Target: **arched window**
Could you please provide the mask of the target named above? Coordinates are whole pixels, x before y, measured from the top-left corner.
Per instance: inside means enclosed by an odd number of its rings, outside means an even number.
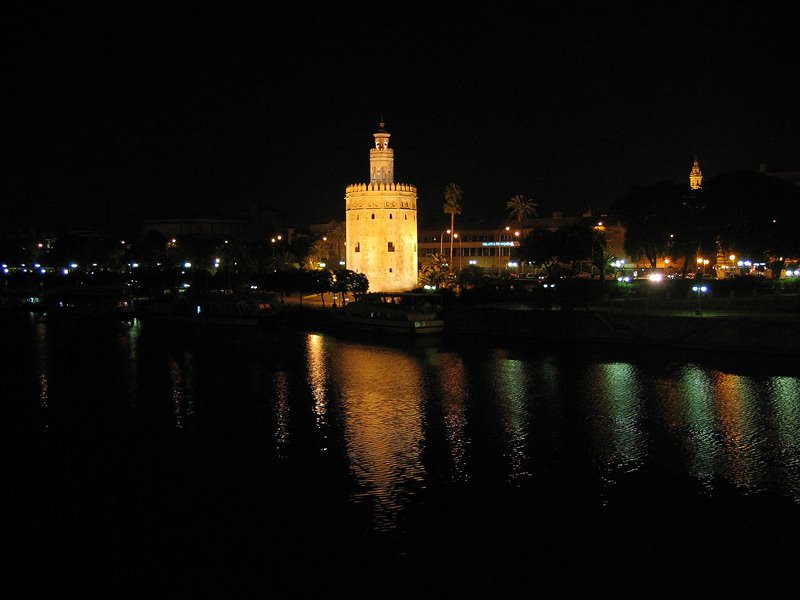
[[[360,242],[356,242],[355,248],[355,252],[360,252]]]
[[[371,216],[371,217],[374,221],[375,218],[375,216],[374,212]]]
[[[394,219],[393,218],[393,216],[390,212],[389,217],[390,220]]]

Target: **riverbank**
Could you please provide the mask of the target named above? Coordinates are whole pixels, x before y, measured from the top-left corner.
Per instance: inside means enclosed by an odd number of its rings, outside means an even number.
[[[800,354],[800,321],[796,318],[757,318],[751,315],[705,311],[699,314],[687,311],[650,308],[647,312],[623,311],[610,307],[599,307],[582,310],[539,310],[495,305],[496,306],[454,307],[447,320],[448,332],[456,334],[476,334],[515,338],[526,338],[543,342],[576,343],[584,342],[625,344],[639,346],[667,346],[681,348],[707,350],[732,350],[755,353]]]
[[[700,307],[692,300],[663,300],[647,298],[621,301],[609,301],[576,309],[553,305],[548,310],[536,304],[523,302],[486,304],[472,306],[457,304],[449,307],[446,316],[446,335],[474,335],[535,340],[544,343],[602,343],[646,347],[659,346],[700,350],[714,350],[764,354],[800,355],[800,298],[796,296],[776,296],[732,299],[728,298],[707,299]],[[286,304],[291,323],[300,326],[325,328],[333,325],[333,312],[328,305],[323,309],[318,295],[304,298],[302,306],[297,301]]]

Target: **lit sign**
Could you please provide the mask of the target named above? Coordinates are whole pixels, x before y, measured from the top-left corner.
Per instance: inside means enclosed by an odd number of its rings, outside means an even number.
[[[483,242],[482,245],[483,247],[504,246],[510,246],[512,247],[516,245],[515,242],[511,241],[506,241],[508,242]]]

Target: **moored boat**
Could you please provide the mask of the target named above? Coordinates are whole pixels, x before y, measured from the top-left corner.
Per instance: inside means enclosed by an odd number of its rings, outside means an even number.
[[[256,326],[264,324],[274,313],[274,299],[270,297],[239,297],[222,294],[211,294],[202,296],[180,297],[174,299],[156,300],[140,303],[137,313],[142,319],[183,323],[229,325]]]
[[[341,308],[337,309],[337,323],[347,329],[372,331],[377,332],[417,335],[442,334],[445,326],[442,311],[442,296],[432,293],[412,293],[368,293]]]

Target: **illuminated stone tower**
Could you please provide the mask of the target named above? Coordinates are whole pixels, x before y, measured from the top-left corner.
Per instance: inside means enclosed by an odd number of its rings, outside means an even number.
[[[702,174],[696,156],[689,176],[690,185],[690,189],[695,190],[702,188]]]
[[[366,184],[353,184],[346,187],[346,230],[347,268],[368,276],[370,292],[395,292],[411,290],[417,286],[418,257],[417,242],[417,194],[415,186],[394,182],[394,156],[389,144],[390,135],[381,121],[378,131],[374,133],[375,145],[370,151],[370,182]]]

